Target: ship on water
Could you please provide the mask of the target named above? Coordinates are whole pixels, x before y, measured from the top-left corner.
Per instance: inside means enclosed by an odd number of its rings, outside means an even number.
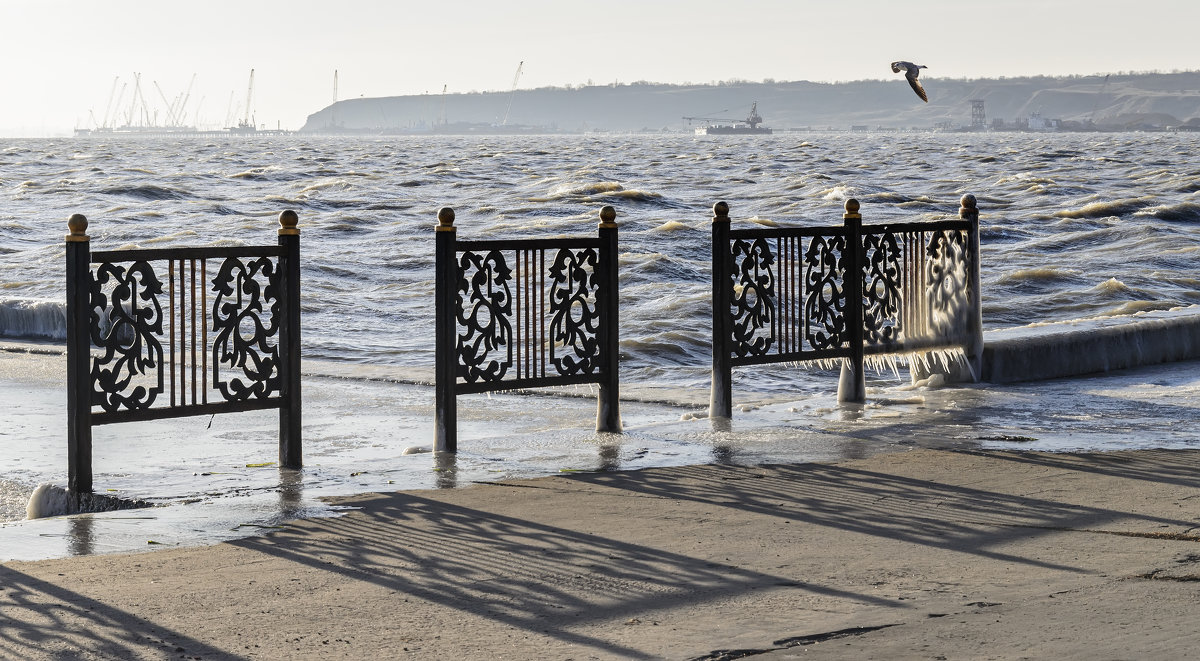
[[[683,117],[688,121],[703,121],[707,124],[695,128],[695,135],[765,135],[772,134],[772,128],[761,126],[763,119],[757,112],[757,102],[753,102],[748,116],[744,119],[728,119],[705,117]],[[729,124],[722,124],[713,122],[733,122]]]

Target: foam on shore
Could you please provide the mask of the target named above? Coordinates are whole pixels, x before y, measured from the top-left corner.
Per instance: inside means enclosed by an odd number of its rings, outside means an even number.
[[[127,500],[94,493],[73,494],[64,488],[48,483],[42,483],[32,493],[26,507],[26,519],[32,519],[86,513],[105,512],[150,507],[151,504],[143,501]]]

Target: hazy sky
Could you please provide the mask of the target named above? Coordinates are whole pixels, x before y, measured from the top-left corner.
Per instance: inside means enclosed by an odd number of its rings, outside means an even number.
[[[970,78],[1033,74],[1086,74],[1125,71],[1200,69],[1200,3],[1196,0],[821,0],[377,0],[214,0],[190,3],[134,0],[0,0],[0,136],[65,134],[103,120],[115,78],[128,85],[119,111],[128,112],[135,72],[141,72],[141,90],[153,108],[165,108],[154,81],[169,101],[181,100],[196,75],[185,109],[188,124],[222,125],[228,117],[243,118],[250,69],[256,70],[251,108],[258,124],[294,129],[334,99],[334,71],[338,70],[337,98],[429,93],[510,90],[519,61],[525,61],[518,88],[616,82],[704,83],[729,79],[830,81],[893,78],[887,63],[902,58],[928,65],[924,77]]]

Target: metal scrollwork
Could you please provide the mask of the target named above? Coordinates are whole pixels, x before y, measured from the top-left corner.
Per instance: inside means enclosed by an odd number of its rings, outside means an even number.
[[[461,255],[458,267],[457,323],[461,330],[457,342],[457,376],[469,383],[480,381],[499,381],[513,363],[512,334],[512,298],[510,288],[512,273],[501,252],[493,250],[485,254],[467,251]],[[493,358],[492,354],[502,347],[506,350],[502,360]]]
[[[931,235],[927,248],[926,288],[931,314],[930,323],[931,331],[939,338],[951,338],[956,328],[964,327],[961,322],[969,312],[971,300],[967,275],[967,237],[963,231],[936,231]]]
[[[837,348],[846,340],[847,328],[845,311],[846,297],[843,281],[845,269],[845,236],[814,236],[805,254],[807,294],[805,304],[806,338],[813,349]]]
[[[247,262],[237,258],[226,258],[211,285],[216,297],[212,308],[213,352],[213,383],[227,400],[244,400],[267,397],[279,390],[279,350],[277,342],[268,342],[278,334],[281,313],[278,270],[270,259],[264,257]],[[241,371],[242,375],[222,380],[219,369],[222,364]]]
[[[599,348],[598,328],[599,316],[597,301],[598,283],[595,270],[598,258],[596,250],[590,248],[577,251],[566,249],[559,250],[549,271],[552,281],[549,304],[551,316],[551,361],[560,375],[591,374],[598,368]]]
[[[733,276],[733,295],[731,299],[732,317],[732,348],[738,357],[765,355],[774,344],[773,323],[775,316],[776,283],[773,269],[775,258],[766,239],[759,238],[752,241],[737,239],[731,245],[731,255],[734,263]]]
[[[901,255],[897,240],[891,232],[864,235],[865,251],[867,270],[865,275],[863,291],[863,309],[864,339],[869,344],[891,343],[898,340],[901,329],[900,311],[901,303]]]
[[[110,413],[123,408],[133,410],[149,408],[163,389],[163,350],[157,336],[162,334],[163,319],[161,305],[158,298],[163,293],[163,285],[147,262],[138,260],[127,267],[103,262],[93,275],[89,295],[91,343],[104,351],[101,356],[93,356],[91,371],[93,387],[93,401]],[[104,294],[111,281],[112,285],[109,295]]]

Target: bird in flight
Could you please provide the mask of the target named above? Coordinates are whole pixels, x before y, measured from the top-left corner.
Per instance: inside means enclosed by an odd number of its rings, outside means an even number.
[[[891,62],[891,68],[894,73],[899,73],[903,71],[910,85],[914,91],[924,102],[928,102],[927,94],[922,85],[918,80],[919,69],[928,68],[924,65],[916,65],[910,62],[904,61]]]

